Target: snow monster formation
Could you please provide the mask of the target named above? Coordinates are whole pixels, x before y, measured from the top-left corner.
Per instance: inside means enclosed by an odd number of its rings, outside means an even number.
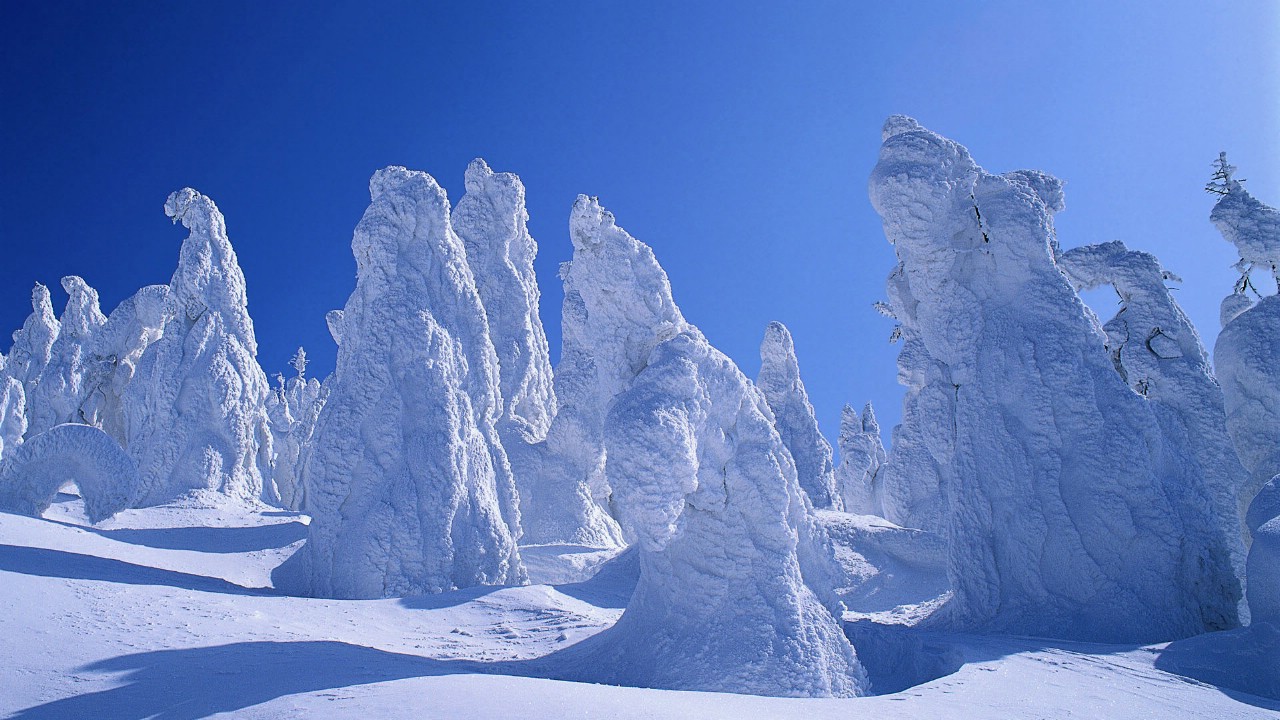
[[[793,458],[801,485],[815,508],[843,510],[843,502],[836,485],[831,446],[820,431],[814,410],[800,376],[798,362],[790,332],[781,322],[770,322],[760,348],[761,367],[756,381],[776,419],[780,436]]]
[[[64,311],[58,323],[59,331],[50,349],[49,360],[29,398],[31,422],[27,432],[31,435],[41,433],[56,425],[69,422],[84,423],[80,408],[88,393],[88,376],[90,350],[97,334],[106,321],[99,307],[98,293],[81,278],[76,276],[63,277],[61,283],[68,296]]]
[[[1236,267],[1243,272],[1235,291],[1222,302],[1222,329],[1215,344],[1214,365],[1225,398],[1228,428],[1241,461],[1250,472],[1249,480],[1240,486],[1241,503],[1246,506],[1262,485],[1280,473],[1280,293],[1254,300],[1247,293],[1256,292],[1250,279],[1250,272],[1261,267],[1275,275],[1280,274],[1280,211],[1256,200],[1231,176],[1235,168],[1227,165],[1224,156],[1219,162],[1221,196],[1211,213],[1210,219],[1225,239],[1235,245],[1241,258]]]
[[[48,287],[36,282],[32,292],[32,312],[26,319],[22,327],[13,333],[13,343],[6,358],[5,373],[21,383],[26,397],[32,397],[42,374],[51,359],[53,345],[59,333],[59,323],[54,312]],[[28,406],[28,425],[31,421],[30,410]]]
[[[1246,524],[1253,535],[1247,562],[1247,594],[1252,624],[1270,623],[1280,630],[1280,474],[1262,487],[1253,501],[1246,517]]]
[[[169,285],[166,317],[158,339],[145,348],[121,399],[126,449],[137,464],[142,486],[138,501],[142,505],[159,505],[193,490],[209,489],[250,502],[275,499],[270,483],[271,442],[264,405],[270,386],[256,359],[257,346],[252,321],[248,312],[244,277],[226,233],[224,218],[212,200],[187,187],[170,195],[165,204],[165,214],[189,230],[180,250],[179,263]]]
[[[841,496],[845,511],[853,514],[882,515],[881,492],[879,478],[881,469],[887,458],[872,405],[869,401],[865,406],[861,418],[848,404],[843,407],[838,443],[841,461],[835,472],[836,484]]]
[[[321,410],[327,397],[327,390],[318,379],[305,377],[307,362],[305,350],[300,347],[290,363],[296,372],[295,376],[286,381],[282,375],[277,375],[277,385],[268,398],[266,408],[270,419],[275,457],[273,464],[273,478],[281,507],[295,511],[305,511],[306,490],[299,477],[304,451],[308,446]]]
[[[301,471],[311,521],[306,544],[274,573],[276,588],[295,595],[344,598],[373,598],[433,593],[482,584],[516,584],[525,579],[517,548],[520,528],[516,489],[494,424],[502,412],[498,360],[488,334],[486,316],[462,241],[450,226],[450,207],[444,190],[428,174],[390,166],[374,174],[369,184],[372,202],[355,230],[352,245],[357,264],[357,283],[340,316],[330,316],[340,341],[336,368]]]
[[[123,396],[134,376],[141,357],[147,348],[162,336],[170,294],[168,285],[153,285],[142,288],[115,308],[94,336],[87,355],[84,384],[86,393],[79,410],[82,421],[100,428],[123,445],[128,442]]]
[[[900,262],[891,279],[893,311],[919,354],[910,365],[930,368],[930,384],[949,388],[948,398],[918,420],[941,467],[953,597],[937,618],[952,627],[1104,642],[1165,641],[1237,625],[1241,589],[1233,570],[1239,516],[1206,482],[1196,457],[1166,425],[1167,412],[1126,385],[1107,352],[1089,313],[1056,263],[1052,214],[1064,207],[1060,180],[1029,170],[991,176],[976,165],[964,148],[925,129],[910,118],[895,115],[885,124],[880,158],[870,180],[870,195]]]
[[[838,622],[841,606],[831,590],[831,556],[763,394],[676,309],[666,276],[650,249],[624,232],[594,198],[579,197],[570,223],[575,255],[562,273],[594,335],[579,338],[602,353],[597,366],[601,399],[610,399],[602,437],[613,504],[627,531],[636,539],[640,568],[639,583],[618,624],[573,648],[577,678],[644,687],[798,696],[852,696],[867,690],[865,675]]]
[[[25,393],[21,382],[4,374],[3,356],[0,356],[0,460],[2,460],[14,451],[21,443],[27,428]]]
[[[75,482],[85,502],[85,511],[91,523],[97,523],[133,505],[139,488],[136,466],[116,441],[94,426],[64,423],[32,437],[0,459],[0,510],[38,517],[48,508],[66,482]]]
[[[609,544],[613,538],[604,528],[607,523],[589,495],[580,494],[560,476],[545,474],[545,441],[556,407],[548,345],[539,314],[540,295],[533,266],[538,247],[528,230],[524,186],[513,173],[494,173],[481,158],[470,163],[465,174],[466,191],[452,214],[452,226],[464,245],[487,320],[489,335],[497,355],[500,389],[505,409],[496,424],[519,490],[521,523],[524,543],[582,542],[592,544]]]

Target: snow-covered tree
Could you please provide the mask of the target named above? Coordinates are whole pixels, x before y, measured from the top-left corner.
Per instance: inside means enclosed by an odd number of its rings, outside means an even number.
[[[50,358],[29,398],[31,420],[28,432],[33,435],[43,432],[55,425],[70,422],[85,423],[79,409],[89,392],[86,374],[89,370],[91,349],[106,319],[100,311],[98,293],[81,278],[76,276],[63,277],[61,283],[68,296],[64,311],[58,322],[59,332],[50,349]]]
[[[495,425],[502,411],[498,359],[488,335],[486,316],[461,239],[453,232],[446,193],[428,174],[390,166],[375,173],[370,182],[371,204],[355,230],[352,245],[357,264],[357,282],[340,318],[329,315],[340,342],[336,368],[301,471],[308,512],[313,516],[305,546],[275,572],[276,588],[307,596],[370,598],[432,593],[481,584],[513,584],[525,580],[517,546],[520,530],[517,493]]]
[[[48,288],[37,282],[32,291],[32,313],[26,318],[22,328],[13,333],[13,342],[6,360],[6,374],[22,383],[26,397],[32,397],[45,367],[49,364],[53,346],[59,332],[59,323],[54,312]],[[28,424],[31,420],[30,408],[27,409]]]
[[[831,447],[820,431],[815,413],[800,376],[798,362],[790,332],[781,322],[770,322],[760,348],[761,366],[756,382],[774,415],[780,436],[794,459],[801,486],[815,507],[838,510],[843,509],[843,501],[837,489]]]
[[[845,511],[850,513],[879,515],[883,512],[879,479],[880,472],[887,459],[880,435],[880,430],[872,405],[869,401],[865,406],[861,416],[848,404],[843,407],[838,443],[841,461],[835,472],[837,486],[842,497]]]
[[[151,344],[161,337],[165,324],[170,292],[168,285],[145,286],[116,307],[93,336],[85,362],[84,379],[85,396],[78,412],[83,422],[99,427],[123,445],[128,442],[123,396],[134,375],[142,355]]]
[[[618,624],[577,647],[583,679],[640,686],[797,696],[849,696],[866,690],[865,675],[839,625],[841,607],[832,590],[831,550],[814,518],[763,394],[695,328],[684,321],[674,303],[667,278],[648,247],[626,234],[594,199],[579,197],[573,216],[574,259],[565,271],[586,318],[607,317],[615,322],[580,324],[582,347],[602,350],[597,382],[613,391],[601,437],[613,506],[626,529],[636,539],[641,571],[638,585]]]
[[[27,428],[25,393],[21,382],[0,372],[0,462],[21,444]]]
[[[306,509],[306,489],[299,480],[304,453],[312,437],[319,414],[327,397],[327,389],[318,379],[305,377],[305,371],[308,363],[305,350],[300,346],[289,363],[297,375],[286,381],[282,375],[277,375],[277,385],[267,400],[266,408],[269,417],[275,455],[272,467],[272,475],[280,505],[288,509],[301,511]]]
[[[895,116],[886,123],[880,157],[870,182],[870,195],[900,262],[892,282],[894,312],[921,358],[911,364],[931,369],[927,386],[943,390],[941,401],[920,416],[922,433],[941,468],[953,596],[938,618],[951,626],[1044,636],[1116,642],[1170,639],[1235,626],[1241,591],[1231,552],[1239,535],[1238,516],[1220,503],[1179,427],[1167,428],[1163,410],[1125,384],[1097,335],[1094,322],[1055,261],[1056,242],[1051,216],[1064,207],[1061,182],[1043,173],[1024,170],[993,176],[977,166],[963,147],[925,129],[909,117]]]
[[[244,277],[227,236],[224,218],[212,200],[187,187],[170,195],[165,205],[166,215],[190,230],[181,247],[178,265],[169,286],[166,317],[158,337],[142,353],[121,398],[127,450],[138,466],[143,488],[137,501],[145,505],[164,503],[190,491],[208,489],[255,503],[260,499],[275,500],[270,481],[271,441],[264,404],[270,387],[256,359],[257,346],[246,297]]]

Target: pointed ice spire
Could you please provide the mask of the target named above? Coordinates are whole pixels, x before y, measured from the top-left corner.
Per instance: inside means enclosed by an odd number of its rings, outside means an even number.
[[[59,334],[51,347],[49,363],[42,372],[37,386],[29,397],[30,435],[41,433],[58,424],[69,422],[85,423],[79,409],[88,394],[86,379],[90,351],[96,334],[107,321],[99,307],[98,293],[79,276],[66,276],[60,283],[69,296],[64,311],[59,321]]]
[[[820,431],[814,410],[800,376],[799,366],[791,334],[784,324],[775,321],[768,324],[760,349],[761,365],[756,384],[762,391],[775,417],[778,430],[784,443],[794,459],[800,483],[815,508],[843,509],[843,502],[836,488],[831,446]]]
[[[147,505],[163,503],[192,490],[212,490],[251,502],[275,498],[270,481],[271,439],[264,405],[270,386],[255,358],[257,346],[247,304],[244,277],[226,233],[224,218],[212,200],[187,187],[168,196],[165,213],[188,229],[165,301],[166,317],[158,339],[145,348],[121,399],[127,449],[137,464],[143,486],[138,501]]]
[[[391,166],[375,173],[370,182],[371,203],[354,232],[352,247],[357,263],[357,282],[339,321],[337,365],[300,474],[310,515],[307,543],[274,573],[276,587],[297,595],[350,598],[370,598],[432,593],[476,585],[517,584],[526,578],[516,545],[521,533],[517,496],[506,455],[494,426],[502,411],[498,360],[488,334],[486,317],[462,240],[453,232],[446,193],[428,174]]]
[[[840,432],[838,440],[841,462],[836,471],[836,482],[844,501],[844,510],[849,513],[881,515],[880,490],[877,480],[881,467],[886,461],[886,456],[872,404],[868,402],[865,406],[861,417],[848,405],[843,406]]]

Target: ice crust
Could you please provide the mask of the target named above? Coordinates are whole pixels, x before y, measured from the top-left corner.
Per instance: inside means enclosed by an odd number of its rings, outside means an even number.
[[[1236,626],[1240,586],[1233,572],[1232,546],[1239,533],[1237,516],[1219,503],[1217,489],[1203,478],[1201,464],[1164,407],[1130,389],[1116,369],[1087,311],[1056,262],[1052,214],[1063,207],[1061,183],[1042,173],[1021,171],[998,176],[983,172],[961,146],[924,129],[906,117],[887,122],[880,158],[870,180],[870,195],[900,262],[890,280],[892,311],[902,324],[909,370],[925,369],[909,385],[907,412],[931,393],[930,409],[913,417],[931,455],[938,463],[950,545],[949,574],[954,594],[939,619],[954,627],[1083,640],[1121,642],[1170,639]]]
[[[767,327],[760,349],[761,367],[756,381],[776,419],[777,428],[783,442],[794,459],[800,484],[815,508],[840,510],[844,508],[842,497],[837,489],[831,447],[820,431],[814,410],[801,379],[792,337],[785,325],[779,322],[771,322]]]
[[[188,229],[167,294],[165,319],[158,338],[145,347],[121,396],[125,446],[137,464],[142,487],[137,501],[145,506],[164,503],[192,490],[210,489],[247,501],[276,500],[270,480],[271,439],[264,405],[269,389],[266,377],[256,360],[256,339],[248,311],[244,277],[226,233],[224,218],[212,200],[187,187],[171,194],[165,204],[165,214]]]
[[[835,568],[827,539],[814,517],[763,394],[734,365],[679,315],[665,274],[649,248],[624,232],[594,198],[579,197],[573,215],[574,260],[562,271],[580,314],[581,347],[597,348],[597,382],[614,393],[600,392],[599,398],[611,398],[603,425],[604,472],[612,492],[612,505],[638,549],[641,572],[636,589],[618,624],[583,644],[582,676],[595,681],[650,687],[796,696],[850,696],[866,691],[865,676],[838,622],[841,605],[831,589]]]
[[[357,264],[357,282],[337,324],[340,341],[336,369],[301,471],[308,512],[313,516],[305,546],[275,572],[276,586],[292,594],[345,598],[373,598],[432,593],[480,584],[515,584],[525,579],[517,548],[520,526],[515,485],[495,425],[503,411],[498,359],[489,337],[485,313],[463,243],[450,225],[450,206],[444,191],[428,174],[390,166],[374,174],[370,182],[371,204],[355,230],[352,245]]]
[[[861,416],[849,405],[843,406],[838,441],[841,461],[835,472],[836,483],[845,511],[856,514],[883,516],[883,496],[881,471],[887,460],[887,456],[880,434],[880,429],[872,405],[869,401],[865,406]]]

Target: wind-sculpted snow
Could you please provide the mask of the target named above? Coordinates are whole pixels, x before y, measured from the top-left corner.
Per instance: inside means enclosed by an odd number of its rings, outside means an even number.
[[[776,419],[777,428],[783,442],[793,457],[801,486],[815,508],[843,509],[843,502],[836,485],[831,446],[820,431],[814,410],[799,374],[799,365],[790,331],[781,322],[770,322],[760,348],[761,367],[756,381]]]
[[[547,474],[545,440],[556,406],[548,345],[539,314],[540,296],[533,265],[538,247],[528,231],[524,188],[516,174],[494,173],[482,159],[471,162],[465,174],[466,191],[452,214],[452,226],[464,244],[487,320],[489,334],[497,355],[501,395],[506,406],[497,426],[519,489],[521,517],[526,542],[540,543],[589,541],[599,543],[612,539],[599,529],[607,524],[588,497],[578,496],[559,474]]]
[[[1215,344],[1214,365],[1226,402],[1227,426],[1241,460],[1251,474],[1251,480],[1242,487],[1242,502],[1246,504],[1259,488],[1280,472],[1280,295],[1268,295],[1255,302],[1248,294],[1257,292],[1248,281],[1249,271],[1260,265],[1274,269],[1280,262],[1280,212],[1256,200],[1237,181],[1229,181],[1222,196],[1211,213],[1211,219],[1225,238],[1237,246],[1242,261],[1236,265],[1245,273],[1234,292],[1223,301],[1223,327]]]
[[[842,497],[844,509],[849,513],[881,515],[883,511],[880,472],[887,459],[880,434],[880,430],[872,405],[868,401],[861,416],[848,404],[843,407],[838,442],[841,461],[835,473],[837,487]]]
[[[32,291],[32,312],[26,319],[21,329],[13,333],[13,343],[6,358],[5,373],[21,382],[27,398],[32,396],[45,368],[50,362],[53,345],[59,332],[59,323],[54,313],[48,288],[37,282]],[[28,408],[28,424],[32,418]]]
[[[14,451],[21,444],[27,428],[25,392],[21,382],[0,372],[0,461]],[[0,371],[4,369],[0,364]]]
[[[275,457],[273,464],[273,479],[281,506],[296,511],[306,511],[306,490],[299,477],[304,454],[310,443],[320,413],[327,397],[328,389],[317,379],[304,377],[305,355],[300,347],[299,353],[303,359],[296,367],[299,373],[287,381],[278,375],[278,384],[268,398],[266,408],[270,419]]]
[[[98,293],[78,276],[66,276],[60,283],[69,296],[64,311],[58,322],[59,332],[50,349],[49,361],[41,373],[39,381],[29,397],[31,421],[27,432],[32,435],[38,434],[56,425],[71,422],[84,423],[79,407],[89,393],[86,383],[90,349],[106,319],[100,311]]]
[[[142,288],[115,308],[94,335],[86,360],[84,385],[86,394],[79,410],[83,422],[99,427],[122,444],[128,442],[123,396],[132,379],[144,351],[161,336],[165,323],[170,291],[168,285],[153,285]]]
[[[223,217],[213,201],[189,188],[170,194],[164,212],[189,230],[180,250],[178,266],[168,287],[167,312],[159,338],[145,347],[121,396],[127,450],[137,463],[143,488],[138,501],[145,505],[160,504],[194,489],[211,489],[249,501],[274,498],[270,483],[271,440],[264,407],[270,386],[255,358],[257,346],[247,305],[244,277],[227,236]],[[147,324],[135,304],[136,317],[124,324]]]
[[[1247,562],[1247,595],[1252,624],[1271,623],[1280,628],[1280,474],[1262,487],[1250,506],[1246,518],[1246,524],[1253,535]]]
[[[311,522],[306,543],[275,575],[276,587],[298,595],[349,598],[370,598],[432,593],[480,584],[516,584],[525,578],[516,545],[520,532],[516,490],[494,425],[502,410],[497,357],[488,335],[485,314],[462,242],[450,227],[450,209],[444,190],[427,174],[391,166],[375,173],[370,182],[371,204],[355,230],[352,245],[357,264],[357,283],[337,323],[339,344],[337,365],[300,474]]]
[[[909,118],[895,117],[887,123],[880,159],[871,177],[870,195],[901,263],[891,279],[892,308],[916,357],[909,367],[928,367],[929,380],[911,387],[949,389],[949,398],[919,416],[921,430],[941,468],[950,552],[948,573],[955,594],[939,617],[952,626],[1063,638],[1118,642],[1170,639],[1235,626],[1240,592],[1230,553],[1239,529],[1193,450],[1183,445],[1187,430],[1165,406],[1132,390],[1117,371],[1083,304],[1054,260],[1053,213],[1063,208],[1061,183],[1042,173],[1020,171],[998,176],[983,172],[961,146],[924,129]],[[1170,327],[1175,345],[1195,341]],[[1162,368],[1164,381],[1183,371]]]
[[[605,474],[604,425],[610,402],[633,382],[655,344],[689,328],[672,298],[669,280],[649,249],[616,225],[613,215],[599,205],[598,200],[579,195],[570,215],[570,235],[574,249],[573,260],[560,268],[565,291],[562,315],[562,354],[555,373],[555,392],[559,409],[547,435],[544,471],[544,496],[556,499],[543,505],[559,509],[554,515],[543,515],[541,528],[532,527],[531,541],[565,541],[604,546],[622,544],[622,534],[609,512],[611,490]]]
[[[831,589],[835,568],[825,535],[817,524],[763,394],[732,363],[679,315],[664,273],[649,248],[624,233],[594,199],[580,198],[574,210],[575,257],[563,274],[581,302],[580,347],[598,348],[597,379],[615,391],[602,429],[605,468],[618,518],[637,544],[642,575],[620,622],[579,648],[579,675],[593,681],[650,687],[796,696],[849,696],[866,691],[865,676],[838,622],[840,605]]]
[[[0,461],[0,510],[38,517],[47,509],[64,483],[75,482],[85,502],[85,511],[90,521],[96,523],[132,506],[138,486],[136,465],[116,441],[97,428],[76,424],[63,424],[31,437]]]
[[[1119,241],[1071,249],[1057,257],[1058,265],[1079,292],[1105,285],[1113,286],[1121,301],[1116,315],[1105,323],[1106,347],[1118,372],[1134,391],[1150,399],[1166,442],[1184,451],[1189,472],[1199,476],[1200,482],[1183,488],[1191,493],[1177,502],[1198,503],[1216,510],[1220,524],[1230,525],[1246,508],[1255,488],[1238,457],[1228,432],[1222,389],[1214,379],[1207,354],[1194,327],[1173,298],[1164,281],[1178,279],[1163,268],[1153,255],[1129,250]],[[1243,545],[1232,549],[1238,566],[1243,564]],[[1194,543],[1214,545],[1213,534],[1196,539]]]

